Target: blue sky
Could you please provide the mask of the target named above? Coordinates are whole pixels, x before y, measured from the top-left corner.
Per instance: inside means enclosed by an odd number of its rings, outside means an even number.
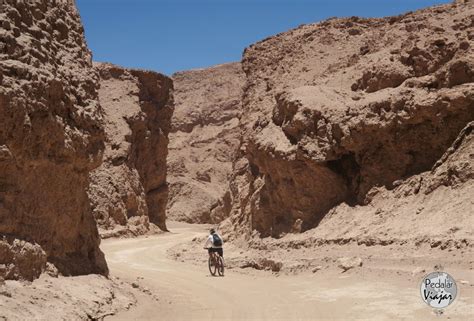
[[[178,71],[209,66],[222,63],[240,60],[243,49],[253,43],[272,35],[298,26],[302,24],[316,22],[329,17],[359,16],[366,17],[378,17],[398,14],[437,4],[447,3],[452,1],[432,0],[76,0],[85,28],[87,41],[96,61],[105,61],[128,67],[148,69],[170,74]]]

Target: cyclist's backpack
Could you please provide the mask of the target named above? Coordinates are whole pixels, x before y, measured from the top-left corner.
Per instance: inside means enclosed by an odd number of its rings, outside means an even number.
[[[213,246],[218,246],[216,247],[222,246],[222,239],[217,235],[219,234],[216,233],[212,234],[213,240]]]

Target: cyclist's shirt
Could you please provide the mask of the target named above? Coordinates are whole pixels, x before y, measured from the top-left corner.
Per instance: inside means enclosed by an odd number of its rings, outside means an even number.
[[[222,241],[222,245],[220,246],[215,246],[214,243],[214,239],[212,235],[212,234],[208,236],[208,237],[205,243],[204,247],[208,247],[210,244],[212,248],[222,248],[223,246],[224,241],[223,241],[222,237],[218,234],[216,233]]]

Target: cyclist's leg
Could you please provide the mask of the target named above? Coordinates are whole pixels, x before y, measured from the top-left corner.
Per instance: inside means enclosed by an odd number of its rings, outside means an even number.
[[[222,264],[224,264],[223,252],[223,248],[217,248],[216,251],[218,255],[221,259]]]
[[[214,262],[215,262],[216,258],[217,260],[216,253],[216,249],[214,248],[209,248],[209,253]]]

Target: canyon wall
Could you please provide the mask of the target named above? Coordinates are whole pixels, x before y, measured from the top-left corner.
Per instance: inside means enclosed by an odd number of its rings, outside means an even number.
[[[155,72],[127,69],[109,64],[98,63],[95,66],[100,76],[99,100],[104,112],[106,141],[103,164],[91,173],[91,182],[89,192],[95,217],[99,226],[100,233],[104,237],[122,235],[137,235],[146,233],[156,225],[166,231],[166,206],[168,194],[166,161],[168,149],[168,138],[173,110],[173,84],[170,78]]]
[[[4,1],[0,4],[0,136],[0,277],[11,279],[23,278],[33,280],[46,268],[46,261],[53,263],[63,275],[94,273],[108,274],[105,258],[99,248],[100,239],[86,192],[89,171],[100,165],[104,144],[103,122],[97,94],[98,78],[92,66],[91,54],[86,45],[79,15],[73,1]]]
[[[241,112],[241,99],[244,77],[240,63],[233,63],[203,69],[180,72],[173,75],[175,91],[175,112],[172,119],[168,163],[170,190],[168,206],[168,219],[197,223],[215,223],[221,221],[229,211],[230,205],[230,195],[226,190],[232,169],[232,159],[239,145],[240,130],[238,125]]]
[[[469,122],[451,146],[429,171],[411,177],[394,183],[395,187],[391,191],[384,187],[374,188],[369,194],[370,204],[366,206],[358,206],[352,207],[342,204],[331,210],[321,222],[317,229],[309,233],[312,238],[343,243],[353,241],[370,246],[377,245],[404,244],[410,241],[416,245],[427,244],[432,248],[451,249],[459,249],[474,245],[474,228],[472,224],[472,212],[474,189],[474,131],[474,122]]]
[[[474,6],[471,1],[430,8],[392,18],[374,19],[353,18],[327,20],[317,24],[305,25],[254,44],[245,50],[242,63],[247,81],[243,96],[243,112],[241,117],[242,139],[239,156],[233,164],[233,172],[229,190],[232,207],[229,211],[230,218],[220,226],[230,238],[257,232],[261,236],[281,237],[287,233],[297,233],[320,227],[334,236],[342,231],[367,236],[372,225],[389,233],[403,233],[412,237],[448,233],[450,229],[464,229],[464,237],[469,225],[469,203],[462,205],[454,196],[464,199],[472,193],[471,170],[467,163],[472,162],[470,138],[464,138],[458,162],[452,167],[448,157],[445,164],[433,169],[437,161],[442,159],[452,144],[469,130],[468,123],[474,119]],[[401,200],[384,203],[384,197],[398,198],[412,184],[411,192],[420,204],[429,203],[429,209],[444,204],[427,227],[449,217],[449,223],[430,232],[422,227],[431,215],[429,211],[417,216],[418,209],[402,214]],[[456,186],[460,174],[463,178],[464,189]],[[386,212],[392,213],[392,221],[378,214]],[[433,193],[441,188],[445,191],[435,197]],[[437,175],[442,167],[449,174]],[[390,221],[398,227],[393,229],[389,226]],[[418,188],[417,180],[424,180]],[[430,181],[441,181],[432,186]]]

